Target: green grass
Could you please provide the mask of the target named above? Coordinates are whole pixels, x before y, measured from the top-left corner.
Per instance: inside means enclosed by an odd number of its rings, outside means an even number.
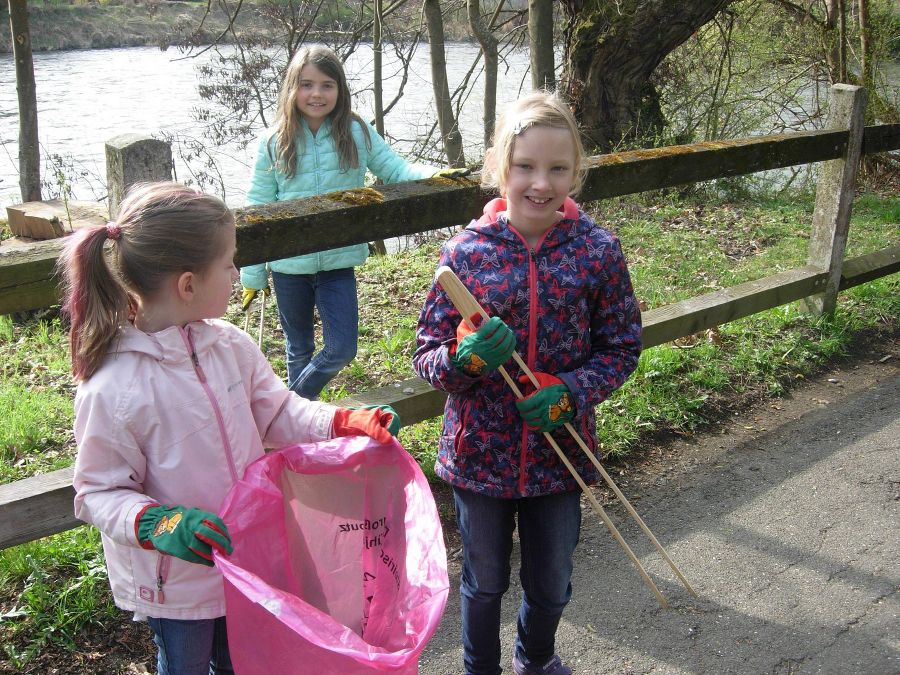
[[[0,385],[0,452],[0,482],[7,482],[70,465],[74,448],[71,430],[73,421],[72,404],[73,386],[68,376],[69,365],[66,353],[66,335],[58,321],[39,321],[22,325],[14,324],[9,316],[0,316],[0,356],[2,379]]]
[[[20,668],[49,644],[73,651],[79,648],[77,638],[84,625],[101,623],[116,618],[119,612],[112,603],[99,535],[93,528],[80,528],[0,552],[0,589],[16,589],[19,599],[4,603],[0,619],[0,632],[3,655],[13,667]],[[24,649],[17,650],[14,641],[6,639],[23,630],[29,638]]]
[[[841,293],[836,314],[825,319],[804,315],[798,302],[775,308],[688,338],[646,350],[630,380],[597,410],[599,443],[608,460],[640,452],[642,437],[663,430],[687,436],[749,397],[781,393],[797,380],[846,350],[860,333],[896,328],[900,310],[900,276],[896,274]],[[654,195],[630,200],[611,200],[588,206],[599,222],[618,232],[629,261],[636,292],[647,307],[656,307],[805,264],[813,203],[810,197],[717,202],[696,197],[681,201]],[[97,532],[84,528],[0,552],[0,638],[8,662],[17,668],[48,643],[66,645],[83,625],[107,622],[112,611]],[[0,481],[8,481],[71,464],[75,453],[71,436],[73,387],[67,371],[66,332],[57,319],[15,321],[0,316]],[[416,320],[435,271],[439,242],[432,239],[419,248],[383,258],[372,258],[358,271],[361,333],[359,354],[322,395],[328,401],[410,378]],[[900,236],[900,198],[861,195],[854,207],[848,255],[855,256],[896,244]],[[400,440],[432,480],[440,417],[403,428]],[[278,373],[284,377],[283,341],[273,299],[268,299],[263,348]],[[226,318],[244,325],[236,301]]]

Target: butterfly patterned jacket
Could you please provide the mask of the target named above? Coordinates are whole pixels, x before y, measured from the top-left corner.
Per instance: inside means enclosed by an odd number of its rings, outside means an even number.
[[[597,446],[594,408],[622,385],[636,367],[641,349],[641,318],[620,244],[616,236],[597,225],[568,198],[564,205],[564,216],[533,248],[506,222],[505,199],[495,199],[485,206],[483,216],[444,244],[439,263],[450,267],[490,315],[502,318],[516,335],[518,353],[532,370],[558,375],[571,390],[577,411],[573,425],[592,450]],[[453,486],[495,497],[510,498],[539,496],[578,489],[577,484],[541,433],[527,428],[519,415],[512,392],[497,370],[476,378],[458,371],[449,358],[461,317],[437,283],[430,290],[419,319],[413,366],[418,375],[435,387],[448,393],[435,473]],[[588,484],[598,480],[597,471],[564,427],[552,433],[553,437]],[[512,359],[503,366],[514,380],[522,374]],[[522,385],[526,395],[534,389]]]

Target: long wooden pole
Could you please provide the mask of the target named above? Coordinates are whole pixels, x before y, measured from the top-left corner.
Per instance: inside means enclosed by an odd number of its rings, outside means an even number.
[[[267,294],[260,290],[260,319],[258,333],[258,347],[262,350],[262,344],[264,328],[265,304]],[[244,309],[244,322],[243,331],[249,333],[250,309],[249,305],[245,311]]]
[[[261,351],[262,346],[264,327],[264,322],[266,302],[266,293],[262,291],[260,302],[261,302],[260,311],[260,318],[258,336],[258,346]]]
[[[574,478],[598,515],[635,565],[643,579],[656,596],[661,606],[667,609],[668,603],[646,571],[630,547],[621,535],[583,480],[550,434],[544,431],[543,435]],[[485,319],[489,318],[485,311],[449,267],[443,266],[437,270],[436,279],[469,326],[475,328],[470,319],[475,314],[479,314]],[[504,367],[500,366],[499,371],[517,399],[522,399],[523,395],[515,381],[511,378]]]

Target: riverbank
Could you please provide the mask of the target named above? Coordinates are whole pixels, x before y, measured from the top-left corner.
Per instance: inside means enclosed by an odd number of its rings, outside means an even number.
[[[162,49],[186,43],[186,39],[198,25],[204,26],[196,35],[197,44],[211,43],[224,32],[228,25],[228,17],[218,4],[211,5],[207,17],[207,4],[194,2],[137,2],[126,4],[46,5],[29,7],[29,20],[33,52],[144,46],[158,46]],[[254,5],[250,5],[240,13],[236,26],[236,30],[271,33],[271,24],[264,21]],[[9,31],[1,31],[0,36],[0,52],[9,54],[12,50]]]
[[[33,52],[148,46],[171,47],[211,44],[216,41],[227,43],[234,42],[234,36],[228,34],[229,16],[220,5],[197,2],[146,0],[113,0],[104,4],[49,4],[29,3],[29,20]],[[277,39],[284,29],[256,3],[246,2],[233,25],[236,33]],[[454,41],[470,41],[464,16],[449,18],[445,23],[446,39]],[[346,31],[346,26],[354,19],[351,15],[346,22],[339,17],[324,17],[316,19],[317,31]],[[0,31],[0,53],[12,53],[10,31]],[[400,19],[412,26],[414,17],[409,16]],[[3,21],[8,24],[8,12]]]

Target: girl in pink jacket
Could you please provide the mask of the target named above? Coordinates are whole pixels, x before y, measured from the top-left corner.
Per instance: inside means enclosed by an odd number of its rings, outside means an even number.
[[[66,282],[66,308],[71,318],[70,340],[73,376],[79,381],[75,402],[75,436],[78,448],[74,479],[76,516],[100,529],[115,605],[149,621],[158,649],[158,673],[186,675],[233,672],[227,647],[223,582],[211,554],[232,552],[227,526],[215,515],[229,489],[264,449],[364,433],[386,444],[401,424],[392,409],[352,410],[306,400],[288,390],[251,339],[237,327],[218,319],[225,313],[238,273],[234,266],[235,228],[232,214],[220,200],[174,183],[152,183],[135,186],[123,203],[115,223],[81,230],[72,236],[61,261]]]

